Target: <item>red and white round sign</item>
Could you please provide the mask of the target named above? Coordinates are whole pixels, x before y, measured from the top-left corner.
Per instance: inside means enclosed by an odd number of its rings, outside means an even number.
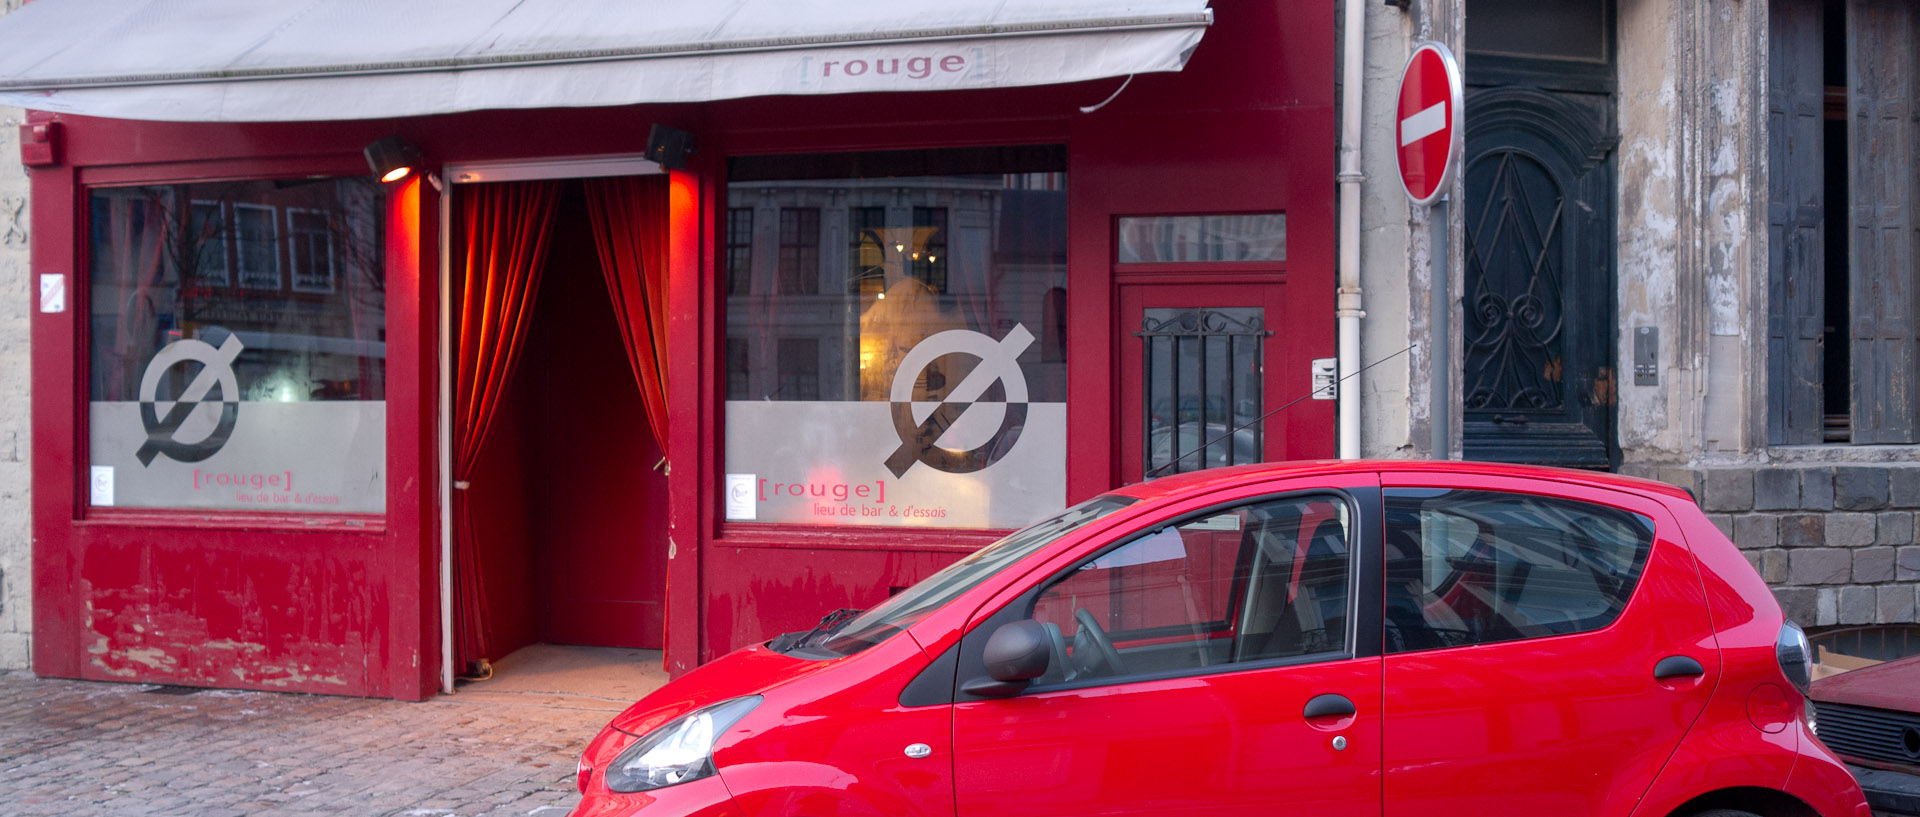
[[[1398,165],[1403,185],[1415,204],[1429,204],[1443,193],[1457,162],[1459,134],[1458,121],[1463,99],[1460,71],[1450,51],[1439,42],[1427,42],[1418,46],[1409,60],[1402,78],[1395,119]]]

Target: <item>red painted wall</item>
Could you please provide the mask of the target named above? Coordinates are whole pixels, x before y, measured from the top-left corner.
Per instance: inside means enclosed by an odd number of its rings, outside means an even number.
[[[720,525],[716,489],[723,471],[719,277],[714,274],[727,154],[1007,144],[1067,144],[1069,153],[1069,434],[1068,496],[1075,501],[1115,485],[1117,354],[1112,224],[1122,214],[1285,210],[1291,235],[1284,273],[1286,350],[1267,367],[1284,393],[1306,392],[1308,359],[1333,355],[1334,221],[1333,11],[1331,5],[1218,0],[1215,25],[1180,74],[1145,75],[1093,115],[1076,110],[1108,97],[1120,80],[998,91],[766,99],[618,109],[501,111],[394,121],[281,125],[129,123],[64,116],[66,166],[33,170],[34,271],[67,273],[73,297],[67,313],[33,315],[35,669],[47,675],[420,698],[432,694],[438,673],[437,200],[431,188],[412,183],[394,197],[389,230],[389,500],[385,518],[219,516],[90,510],[84,506],[84,283],[79,190],[89,184],[364,172],[358,149],[379,136],[402,132],[438,163],[637,152],[656,121],[693,131],[700,148],[688,170],[673,173],[669,284],[671,485],[628,469],[654,459],[644,442],[629,440],[596,479],[632,483],[649,504],[666,490],[671,535],[665,634],[669,670],[680,672],[735,646],[810,623],[832,606],[865,607],[995,536],[991,532],[908,532]],[[1268,423],[1291,458],[1332,454],[1333,406],[1315,401]],[[552,460],[523,450],[519,467],[551,473],[591,462],[585,454]],[[523,407],[524,428],[552,422],[549,386]],[[552,525],[565,508],[528,506],[532,526]],[[609,518],[579,536],[607,540],[627,523]],[[574,414],[602,427],[618,419]],[[525,598],[525,583],[500,591]]]

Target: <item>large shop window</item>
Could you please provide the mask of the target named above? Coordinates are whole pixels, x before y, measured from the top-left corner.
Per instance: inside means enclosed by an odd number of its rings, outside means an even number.
[[[384,194],[375,184],[361,179],[301,179],[96,188],[89,195],[89,387],[90,505],[293,512],[382,512],[385,508],[385,339],[383,243]]]
[[[1065,506],[1066,282],[1065,153],[1054,146],[849,154],[735,158],[730,167],[726,341],[726,515],[728,520],[831,525],[1017,528]]]

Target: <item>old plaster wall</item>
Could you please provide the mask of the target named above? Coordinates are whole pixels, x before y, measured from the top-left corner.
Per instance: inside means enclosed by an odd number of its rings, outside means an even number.
[[[1631,370],[1623,372],[1618,417],[1623,460],[1628,466],[1746,461],[1764,441],[1763,357],[1765,295],[1764,76],[1765,3],[1723,1],[1625,0],[1619,7],[1619,315],[1617,360],[1631,368],[1636,332],[1651,328],[1659,337],[1658,384],[1635,385]]]

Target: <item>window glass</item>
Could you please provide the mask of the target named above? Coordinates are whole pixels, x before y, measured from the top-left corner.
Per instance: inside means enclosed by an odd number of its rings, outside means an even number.
[[[1591,503],[1518,494],[1444,490],[1393,490],[1386,495],[1386,648],[1390,652],[1461,646],[1580,632],[1603,627],[1620,615],[1637,582],[1653,543],[1653,523],[1643,516]]]
[[[959,560],[875,607],[860,614],[831,634],[823,649],[839,654],[851,654],[871,646],[911,624],[997,573],[1089,523],[1138,501],[1127,497],[1102,495],[1067,509],[1051,517],[1035,523]]]
[[[1281,262],[1286,260],[1286,218],[1284,213],[1125,217],[1118,221],[1118,262],[1123,263],[1242,262]]]
[[[1031,614],[1054,635],[1061,660],[1052,661],[1044,684],[1118,675],[1135,675],[1345,651],[1349,585],[1349,511],[1344,501],[1327,496],[1275,500],[1233,508],[1173,527],[1156,529],[1071,570],[1040,593]]]
[[[96,506],[207,508],[302,512],[379,512],[385,508],[384,192],[361,178],[206,183],[95,189],[89,193],[89,390],[90,500]]]
[[[752,484],[751,504],[729,506],[730,520],[807,524],[1014,529],[1055,512],[1065,505],[1065,151],[1045,147],[735,158],[728,195],[730,271],[727,304],[726,470],[730,484]]]

